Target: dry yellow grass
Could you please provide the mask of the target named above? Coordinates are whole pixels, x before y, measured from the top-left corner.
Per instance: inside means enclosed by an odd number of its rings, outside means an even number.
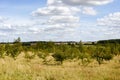
[[[16,60],[13,59],[9,57],[5,57],[4,59],[0,59],[0,80],[120,80],[120,61],[119,63],[120,56],[116,56],[113,60],[106,62],[100,66],[94,61],[87,66],[84,66],[78,65],[79,61],[64,61],[63,65],[44,65],[42,62],[43,60],[37,57],[34,57],[36,58],[30,60],[26,60],[23,56],[24,56],[24,54],[20,54],[22,55],[18,56]]]

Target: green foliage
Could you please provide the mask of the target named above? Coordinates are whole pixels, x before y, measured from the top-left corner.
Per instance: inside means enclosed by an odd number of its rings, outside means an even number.
[[[85,52],[84,47],[82,41],[80,41],[78,47],[80,52],[83,53]]]
[[[110,50],[113,55],[118,55],[119,53],[119,45],[117,44],[111,44],[110,46]]]
[[[19,46],[17,45],[12,45],[11,48],[12,49],[8,52],[10,52],[10,56],[14,58],[18,56],[21,52],[21,50]]]
[[[21,53],[22,49],[22,43],[20,42],[20,38],[19,38],[15,40],[14,44],[9,44],[9,43],[5,45],[5,47],[6,55],[9,56],[13,57],[14,59]]]
[[[45,52],[50,53],[54,52],[55,48],[55,46],[53,42],[49,41],[48,43],[42,42],[38,42],[35,47],[35,50],[40,51],[41,51]]]
[[[5,55],[5,46],[1,44],[0,47],[0,58],[3,58]]]
[[[6,55],[9,56],[12,49],[11,50],[11,46],[8,42],[5,46]]]
[[[94,59],[95,57],[99,64],[102,64],[103,60],[109,60],[113,58],[113,55],[110,53],[109,48],[106,48],[102,46],[97,46],[97,47],[93,55]]]
[[[54,53],[52,56],[56,59],[55,60],[60,62],[62,65],[63,61],[67,58],[66,57],[63,52],[56,52],[58,53]]]
[[[37,52],[37,56],[40,58],[44,59],[50,54],[43,52],[39,52],[41,51]]]
[[[80,53],[79,49],[75,48],[76,47],[72,47],[67,50],[65,52],[67,56],[67,59],[71,59],[78,58]]]
[[[79,59],[81,59],[82,63],[82,65],[86,65],[90,63],[91,56],[89,55],[91,54],[85,53],[80,53],[79,55]]]
[[[47,42],[39,42],[34,44],[34,45],[30,43],[28,44],[30,45],[23,45],[23,43],[21,43],[21,40],[19,36],[13,43],[9,43],[4,45],[2,43],[0,46],[0,57],[9,56],[14,57],[12,58],[16,58],[22,51],[25,53],[25,58],[29,59],[33,59],[36,55],[40,58],[45,59],[47,57],[52,55],[56,61],[58,61],[62,64],[64,60],[69,59],[79,59],[81,60],[83,65],[84,65],[88,64],[91,60],[92,59],[96,59],[96,60],[99,64],[103,64],[101,63],[106,60],[106,61],[111,60],[114,56],[115,55],[119,55],[120,53],[120,44],[118,43],[111,43],[107,42],[103,44],[95,45],[97,44],[91,45],[84,45],[82,41],[78,42],[80,43],[73,44],[69,42],[67,45],[67,43],[63,43],[57,44],[51,41]],[[31,53],[33,54],[29,54],[29,52]]]

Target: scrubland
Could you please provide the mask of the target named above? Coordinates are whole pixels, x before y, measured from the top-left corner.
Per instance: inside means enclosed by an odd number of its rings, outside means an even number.
[[[100,65],[95,60],[91,60],[93,61],[87,65],[82,65],[80,60],[65,60],[64,59],[63,64],[59,65],[53,63],[55,63],[54,59],[50,58],[48,64],[45,64],[43,59],[36,56],[32,59],[26,59],[24,53],[22,53],[16,57],[16,60],[10,57],[6,56],[5,57],[0,59],[0,80],[120,80],[120,56],[115,56],[112,60],[108,61],[104,61],[104,63]]]
[[[20,41],[20,38],[19,38],[12,43],[8,43],[0,44],[0,80],[120,80],[120,43],[118,42],[111,43],[109,42],[103,43],[99,43],[88,45],[84,45],[82,41],[79,42],[74,44],[72,43],[63,44],[65,43],[57,44],[54,42],[39,42],[34,44],[28,43],[24,43]]]

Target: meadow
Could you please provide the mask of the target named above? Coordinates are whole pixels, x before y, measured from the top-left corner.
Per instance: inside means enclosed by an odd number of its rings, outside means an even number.
[[[43,63],[43,59],[41,59],[38,57],[37,56],[33,59],[27,60],[29,59],[24,58],[24,53],[22,53],[14,60],[13,58],[5,56],[4,59],[0,59],[0,80],[120,80],[120,56],[115,56],[112,60],[108,61],[106,61],[102,64],[100,65],[96,62],[98,61],[92,61],[89,65],[85,66],[80,64],[81,62],[82,61],[68,60],[64,61],[62,65],[53,65],[47,64],[47,65]]]
[[[19,37],[15,42],[11,44],[9,43],[4,44],[0,44],[0,80],[120,80],[120,44],[115,42],[116,43],[109,43],[107,42],[103,44],[98,44],[98,43],[90,45],[84,45],[81,41],[78,43],[73,44],[69,43],[65,44],[56,44],[53,42],[40,42],[33,45],[24,44],[21,42]]]

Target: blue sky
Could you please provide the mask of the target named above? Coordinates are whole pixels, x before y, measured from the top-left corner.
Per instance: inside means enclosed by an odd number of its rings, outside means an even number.
[[[120,38],[120,0],[0,0],[0,42],[4,42],[13,41],[18,37],[21,37],[22,41],[36,41],[43,40],[50,41],[48,40],[57,41],[81,41],[79,40],[86,41],[93,41],[105,39],[113,39]]]

